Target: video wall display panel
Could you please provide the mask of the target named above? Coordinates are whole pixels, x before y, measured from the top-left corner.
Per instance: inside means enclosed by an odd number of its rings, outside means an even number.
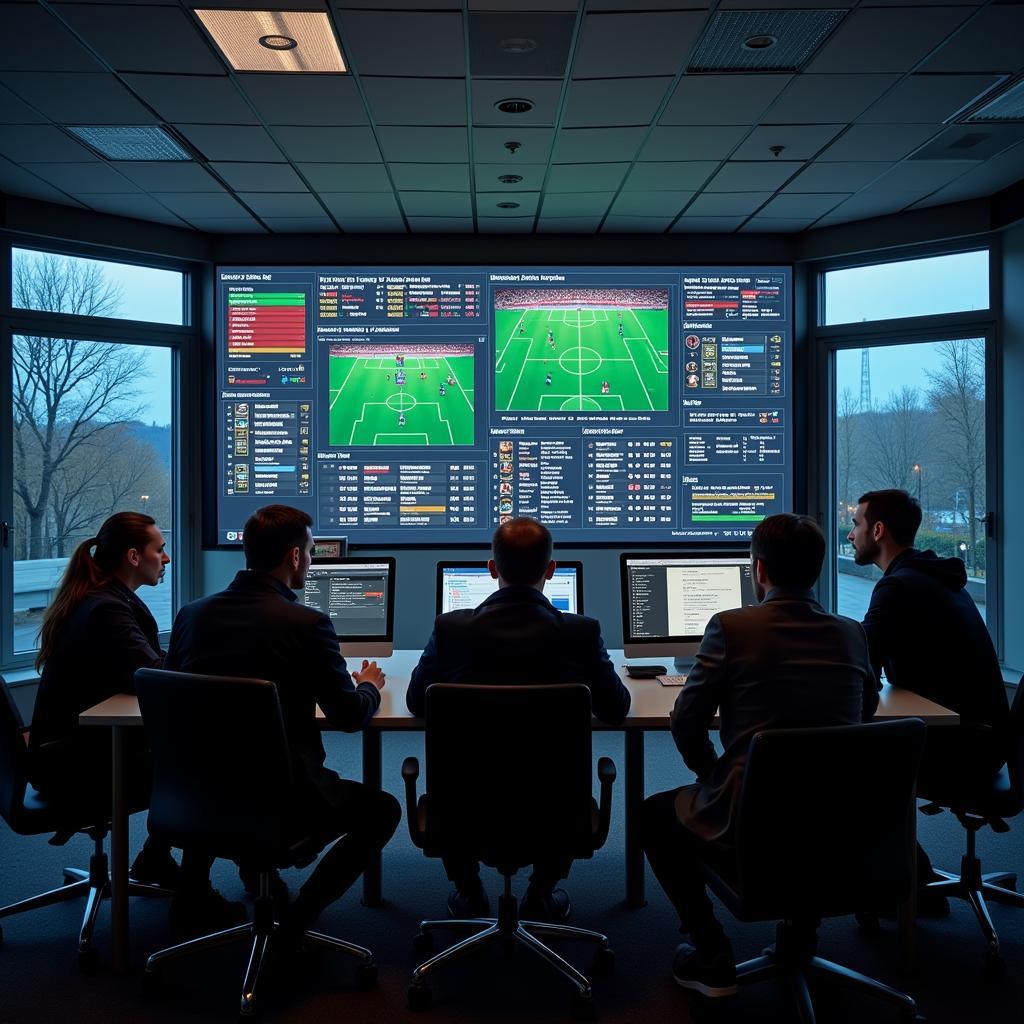
[[[264,503],[287,502],[311,513],[315,534],[345,534],[353,544],[452,544],[485,542],[508,516],[533,515],[554,529],[560,543],[744,542],[762,517],[792,505],[792,275],[790,267],[599,267],[551,268],[466,267],[291,267],[218,267],[216,278],[216,542],[238,544],[247,515]]]

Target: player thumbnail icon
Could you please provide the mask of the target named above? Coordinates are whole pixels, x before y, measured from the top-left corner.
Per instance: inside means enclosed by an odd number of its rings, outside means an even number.
[[[500,500],[499,505],[499,513],[511,515],[513,508],[511,497],[505,497]]]
[[[499,462],[499,471],[502,473],[511,473],[513,470],[513,463],[509,460]]]
[[[686,383],[687,388],[697,388],[699,385],[699,376],[695,373],[687,374]]]
[[[694,373],[698,371],[698,366],[697,362],[691,360],[686,363],[685,367],[686,373]]]
[[[499,452],[502,454],[511,454],[513,450],[513,442],[506,440],[499,443]]]
[[[505,481],[501,481],[499,484],[499,494],[511,496],[513,492],[512,483]]]
[[[695,350],[699,347],[700,341],[699,337],[694,335],[688,335],[685,339],[685,344],[688,349]]]

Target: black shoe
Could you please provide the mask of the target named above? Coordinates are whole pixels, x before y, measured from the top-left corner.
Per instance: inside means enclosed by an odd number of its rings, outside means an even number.
[[[274,908],[275,916],[280,917],[287,909],[290,904],[290,893],[287,885],[275,868],[269,872],[269,893]],[[239,876],[248,897],[254,899],[259,895],[259,872],[243,865],[239,865]]]
[[[490,916],[490,903],[487,894],[478,879],[476,886],[463,891],[455,887],[450,893],[447,900],[447,909],[449,916],[454,919],[470,919]]]
[[[565,890],[559,888],[547,893],[534,892],[530,887],[520,903],[520,919],[556,924],[565,922],[569,917],[571,910],[571,902]]]
[[[672,967],[672,975],[677,985],[711,999],[728,997],[737,993],[736,969],[731,947],[727,941],[718,953],[709,959],[699,952],[696,947],[688,943],[681,944],[677,948]]]
[[[132,881],[171,890],[177,889],[180,875],[180,867],[166,847],[155,847],[148,840],[133,862],[129,870],[129,876]]]
[[[169,920],[172,927],[185,933],[202,934],[214,932],[249,922],[249,915],[244,904],[227,900],[209,885],[205,890],[177,892],[171,902],[169,913]]]

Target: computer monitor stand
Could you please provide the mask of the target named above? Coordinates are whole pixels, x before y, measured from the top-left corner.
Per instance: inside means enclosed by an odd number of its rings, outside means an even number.
[[[696,655],[677,655],[673,661],[674,668],[683,674],[688,674],[695,665],[696,659]]]

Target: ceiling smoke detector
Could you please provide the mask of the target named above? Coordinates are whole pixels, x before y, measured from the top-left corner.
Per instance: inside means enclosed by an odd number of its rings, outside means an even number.
[[[498,101],[494,106],[503,113],[516,115],[526,113],[534,108],[534,103],[528,99],[522,98],[509,98]]]
[[[765,50],[775,46],[778,41],[777,37],[769,34],[759,34],[748,37],[744,40],[742,46],[745,50],[758,51]]]
[[[498,181],[503,184],[516,184],[523,181],[523,176],[516,174],[503,174],[498,177]]]
[[[500,209],[504,209],[508,210],[520,208],[520,203],[516,202],[501,202],[496,205]]]
[[[537,49],[537,42],[533,39],[522,37],[512,37],[501,40],[499,44],[499,48],[502,52],[513,55],[529,53]]]

